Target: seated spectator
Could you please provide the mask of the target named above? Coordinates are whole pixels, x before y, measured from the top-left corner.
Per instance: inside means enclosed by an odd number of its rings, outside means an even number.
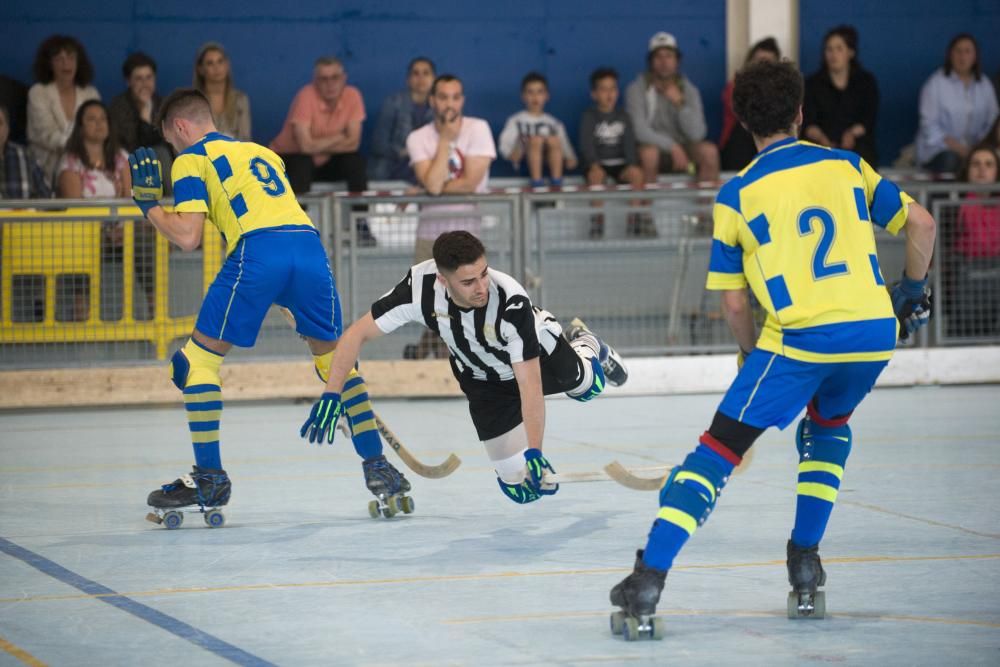
[[[333,57],[321,57],[315,62],[313,81],[300,89],[294,99],[282,129],[270,146],[284,160],[290,184],[296,193],[308,192],[313,181],[346,181],[349,192],[359,192],[368,189],[364,158],[359,152],[362,124],[366,116],[362,95],[358,89],[347,84],[347,74],[340,60]]]
[[[101,101],[91,100],[81,105],[76,114],[73,128],[57,170],[58,197],[69,199],[96,199],[129,198],[131,194],[131,176],[126,153],[119,145],[115,134],[111,131],[107,110]],[[120,259],[123,240],[121,223],[111,222],[103,225],[103,255],[111,260]],[[74,298],[71,317],[60,318],[81,321],[88,320],[89,314],[87,294],[91,286],[78,284],[73,290]]]
[[[52,197],[52,192],[40,168],[30,156],[26,147],[9,140],[10,130],[9,111],[6,106],[0,104],[0,172],[3,176],[0,180],[0,199],[38,199]]]
[[[599,68],[590,75],[591,96],[595,104],[584,112],[580,122],[580,135],[579,142],[582,167],[588,186],[604,185],[609,180],[618,183],[628,183],[635,189],[642,189],[644,182],[644,175],[639,165],[636,141],[630,118],[627,113],[617,107],[619,93],[617,72],[610,68]],[[656,230],[650,223],[644,223],[634,214],[629,218],[628,233],[638,235],[644,230]],[[590,237],[598,238],[604,235],[604,214],[595,214],[591,220]]]
[[[171,195],[171,180],[169,176],[172,163],[172,154],[155,123],[162,98],[156,93],[156,79],[157,67],[155,61],[145,53],[135,52],[127,56],[121,68],[127,89],[110,101],[108,112],[110,125],[114,129],[119,146],[128,153],[140,147],[153,147],[160,160],[164,178],[163,182],[165,195]]]
[[[463,116],[464,95],[462,82],[455,75],[443,74],[436,78],[430,91],[430,101],[434,114],[434,121],[415,130],[407,138],[407,148],[418,184],[430,195],[483,193],[488,190],[489,168],[496,155],[492,132],[486,120]],[[422,207],[416,231],[415,264],[433,258],[433,244],[440,233],[462,229],[479,236],[481,227],[481,217],[472,204],[441,204]],[[430,355],[447,359],[448,349],[432,331],[426,330],[417,344],[408,345],[404,350],[405,358],[422,358]],[[470,211],[469,217],[456,217],[455,212]]]
[[[949,326],[950,333],[964,337],[993,336],[1000,332],[998,318],[1000,314],[1000,204],[982,202],[1000,196],[1000,184],[995,192],[967,192],[959,211],[955,228],[945,239],[952,265],[944,275],[953,277],[950,299],[950,311],[953,316],[953,326]],[[963,169],[963,180],[971,184],[994,184],[1000,181],[999,159],[995,150],[984,145],[972,150]]]
[[[47,180],[52,183],[59,158],[73,129],[73,122],[80,107],[88,100],[100,100],[100,94],[90,83],[93,78],[93,68],[82,45],[73,36],[55,35],[45,40],[38,49],[34,64],[34,72],[37,82],[29,90],[27,132],[30,153],[42,169]]]
[[[193,87],[204,93],[210,103],[216,127],[220,133],[244,141],[252,141],[250,106],[248,96],[242,91],[234,88],[230,62],[222,45],[215,42],[208,42],[200,47],[197,53],[193,75]]]
[[[561,187],[564,169],[575,169],[577,158],[562,123],[551,115],[544,112],[544,108],[549,98],[548,82],[544,76],[536,72],[531,72],[522,79],[521,94],[525,109],[509,117],[499,137],[499,152],[512,163],[515,170],[519,170],[522,160],[526,161],[531,187],[541,187],[545,185],[543,175],[544,165],[548,166],[552,186]]]
[[[919,108],[920,119],[916,143],[917,163],[935,173],[957,173],[973,146],[977,145],[985,136],[998,115],[998,103],[992,83],[982,74],[978,46],[971,34],[963,33],[954,37],[949,44],[944,65],[929,78],[921,90]]]
[[[824,37],[821,69],[806,79],[803,109],[803,138],[823,146],[849,150],[858,154],[874,167],[878,165],[875,135],[875,129],[879,100],[878,88],[874,76],[860,65],[858,58],[858,38],[856,30],[850,26],[843,25],[831,29]]]
[[[722,92],[723,118],[719,144],[722,171],[740,171],[751,162],[758,152],[751,135],[742,125],[733,111],[732,100],[733,80],[729,80]],[[780,49],[774,37],[768,37],[751,46],[743,66],[763,61],[776,62],[781,58]]]
[[[391,95],[384,100],[372,135],[371,156],[368,165],[370,178],[380,180],[404,180],[411,183],[416,183],[406,146],[406,139],[411,131],[433,121],[433,113],[428,100],[430,89],[435,77],[434,63],[425,57],[416,57],[408,64],[407,89]]]
[[[639,155],[647,182],[655,182],[659,173],[687,173],[691,164],[695,165],[698,179],[702,181],[716,181],[719,173],[719,155],[715,145],[705,140],[707,128],[699,91],[689,79],[680,72],[681,53],[673,35],[660,31],[650,39],[647,56],[647,71],[638,75],[626,90],[626,109],[632,120],[639,146]]]

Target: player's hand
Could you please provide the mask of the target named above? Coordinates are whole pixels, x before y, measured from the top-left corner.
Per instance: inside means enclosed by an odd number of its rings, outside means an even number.
[[[524,452],[528,477],[525,481],[536,492],[541,495],[554,495],[559,489],[559,484],[551,484],[544,481],[544,476],[546,472],[555,474],[555,471],[547,459],[539,449],[529,448]]]
[[[310,442],[322,445],[325,438],[327,443],[332,445],[338,419],[342,410],[340,393],[325,392],[313,406],[309,417],[303,425],[300,431],[300,437],[307,438]]]
[[[147,218],[150,210],[159,205],[159,201],[163,195],[161,165],[154,151],[150,148],[141,147],[127,157],[131,170],[132,196],[136,204]]]
[[[913,280],[904,274],[902,279],[891,287],[890,293],[894,311],[900,323],[900,339],[905,340],[929,321],[932,307],[930,288],[927,283],[927,278],[920,280]]]

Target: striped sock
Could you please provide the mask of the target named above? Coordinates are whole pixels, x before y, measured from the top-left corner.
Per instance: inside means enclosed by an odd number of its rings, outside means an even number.
[[[800,451],[795,522],[791,538],[797,546],[810,547],[817,545],[822,539],[837,498],[847,459],[851,451],[852,439],[849,427],[845,424],[833,427],[820,425],[811,420],[804,420],[800,425],[797,439]]]
[[[196,464],[200,468],[221,470],[219,429],[223,405],[219,372],[224,356],[211,351],[190,339],[182,350],[190,365],[190,370],[187,377],[188,384],[183,390],[183,397],[192,440]]]
[[[357,453],[364,459],[369,459],[382,454],[382,443],[378,432],[373,410],[363,377],[352,369],[344,386],[341,398],[343,408],[346,414],[351,431],[353,443]]]

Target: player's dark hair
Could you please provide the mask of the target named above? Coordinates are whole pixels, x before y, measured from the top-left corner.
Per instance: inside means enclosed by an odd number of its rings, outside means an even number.
[[[149,67],[155,75],[157,71],[157,66],[152,57],[142,52],[135,52],[127,56],[122,66],[122,72],[125,79],[129,78],[135,69],[142,67]]]
[[[431,96],[435,95],[437,87],[439,83],[457,82],[462,83],[460,79],[456,75],[446,73],[438,76],[435,79],[430,90],[430,94]]]
[[[460,230],[442,233],[433,243],[433,257],[438,268],[451,272],[456,271],[460,266],[472,264],[485,255],[485,247],[479,239],[469,232]]]
[[[601,67],[596,69],[591,73],[589,81],[590,81],[590,89],[595,90],[599,82],[607,78],[611,78],[618,82],[619,80],[619,75],[615,69],[608,67]]]
[[[425,56],[417,56],[411,59],[407,67],[407,75],[411,72],[414,66],[420,63],[426,63],[430,67],[432,74],[436,74],[436,69],[435,65],[431,59]]]
[[[156,126],[162,128],[164,124],[176,117],[199,121],[212,120],[211,108],[207,97],[200,91],[193,88],[181,88],[173,91],[162,103],[157,120]]]
[[[521,85],[521,91],[523,92],[528,85],[532,83],[540,83],[545,87],[546,91],[549,89],[548,82],[545,76],[536,71],[531,71],[522,78]]]
[[[972,34],[968,33],[959,33],[951,39],[946,49],[943,70],[946,76],[951,74],[953,67],[951,60],[951,54],[954,47],[962,40],[967,40],[971,42],[975,50],[976,56],[972,69],[972,72],[976,81],[981,79],[982,73],[980,59],[980,49],[976,40]]]
[[[76,86],[82,87],[86,86],[92,82],[94,75],[93,67],[82,44],[75,37],[57,34],[49,37],[41,43],[37,51],[33,67],[34,76],[38,82],[45,84],[53,81],[54,77],[51,60],[61,52],[75,53],[77,60],[77,67],[74,82]]]
[[[733,108],[736,115],[753,135],[764,138],[790,130],[802,104],[804,87],[802,75],[794,64],[787,62],[774,63],[760,62],[743,67],[735,76],[733,95]]]
[[[767,37],[751,45],[743,65],[749,64],[757,53],[762,51],[770,53],[774,55],[776,60],[781,60],[781,53],[779,45],[774,37]]]
[[[112,122],[106,106],[100,100],[90,100],[83,103],[78,109],[75,115],[74,125],[65,147],[65,153],[75,155],[90,170],[98,167],[91,162],[89,154],[86,148],[83,133],[83,118],[87,110],[93,107],[98,107],[104,112],[108,125],[108,135],[102,147],[103,172],[114,173],[115,169],[116,159],[121,149],[118,143],[117,135],[111,124]]]
[[[822,71],[828,71],[828,66],[826,61],[825,52],[827,45],[832,38],[839,37],[843,40],[848,49],[852,50],[855,54],[850,58],[849,65],[849,69],[853,71],[858,66],[859,58],[859,39],[857,31],[853,26],[847,25],[839,25],[828,30],[823,39],[821,47],[820,62]]]

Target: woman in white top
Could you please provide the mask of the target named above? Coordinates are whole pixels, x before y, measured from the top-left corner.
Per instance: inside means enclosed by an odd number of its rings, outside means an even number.
[[[55,35],[45,40],[38,49],[34,65],[34,73],[38,82],[31,87],[28,94],[27,135],[30,153],[40,166],[49,184],[53,183],[55,167],[70,135],[77,110],[87,101],[101,99],[98,91],[90,84],[93,78],[93,68],[81,43],[71,36]]]
[[[244,141],[251,141],[251,118],[249,100],[246,94],[233,86],[230,62],[222,45],[215,42],[208,42],[199,48],[196,58],[193,77],[193,87],[204,93],[209,100],[217,129],[223,134]]]

